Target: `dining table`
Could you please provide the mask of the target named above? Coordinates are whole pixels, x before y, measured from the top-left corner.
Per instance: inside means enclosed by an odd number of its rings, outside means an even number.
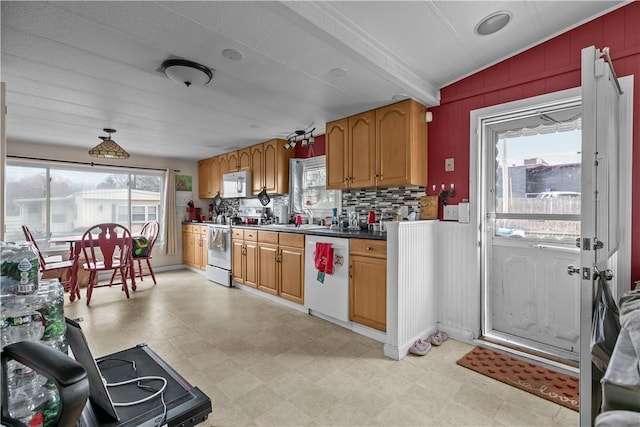
[[[80,265],[80,255],[84,234],[52,237],[47,241],[51,244],[69,243],[69,259],[73,260],[72,272],[70,288],[70,301],[74,302],[76,298],[81,300],[80,291],[80,287],[78,281],[78,276]],[[129,268],[129,274],[131,281],[131,287],[134,292],[136,290],[135,275],[135,268]],[[133,267],[132,254],[128,253],[131,260],[131,267]],[[132,238],[138,236],[138,233],[132,233]],[[90,243],[89,239],[84,242]]]

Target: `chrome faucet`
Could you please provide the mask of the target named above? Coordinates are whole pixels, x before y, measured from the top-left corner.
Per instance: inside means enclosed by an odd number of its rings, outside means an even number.
[[[303,212],[308,216],[308,222],[309,224],[313,224],[313,216],[312,211],[308,208],[303,208]]]

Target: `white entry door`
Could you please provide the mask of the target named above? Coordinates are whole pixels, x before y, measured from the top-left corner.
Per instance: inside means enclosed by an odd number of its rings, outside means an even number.
[[[593,298],[598,273],[611,268],[614,275],[620,274],[626,282],[625,262],[613,262],[620,247],[621,237],[620,223],[626,202],[621,201],[621,188],[628,188],[621,178],[625,171],[630,174],[621,160],[630,153],[620,153],[620,149],[627,146],[627,125],[631,111],[629,98],[633,92],[632,80],[624,79],[620,83],[603,57],[603,52],[593,47],[582,49],[582,90],[584,122],[582,159],[583,165],[582,181],[583,195],[580,267],[573,273],[581,278],[580,401],[580,426],[591,426],[599,408],[592,405],[600,399],[592,399],[592,379],[592,365],[590,348]],[[629,288],[630,284],[620,283],[617,289],[611,289],[615,293]]]
[[[486,118],[482,121],[484,148],[484,240],[483,251],[485,306],[482,336],[518,347],[530,349],[564,359],[577,361],[579,357],[579,342],[580,278],[567,275],[567,265],[579,265],[581,252],[575,244],[580,235],[581,189],[581,137],[582,115],[581,100],[575,95],[557,95],[555,101],[544,98],[529,100],[529,105]]]

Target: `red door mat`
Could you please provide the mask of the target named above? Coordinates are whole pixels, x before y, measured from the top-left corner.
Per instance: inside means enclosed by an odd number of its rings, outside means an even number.
[[[459,360],[457,364],[472,370],[528,392],[576,411],[579,411],[579,380],[574,377],[554,371],[538,365],[524,361],[481,347],[476,347]]]

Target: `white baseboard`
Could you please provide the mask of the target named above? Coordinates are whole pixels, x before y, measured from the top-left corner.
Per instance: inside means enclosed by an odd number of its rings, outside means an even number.
[[[267,299],[271,301],[288,307],[304,313],[308,313],[308,309],[301,305],[279,297],[264,292],[248,286],[232,281],[232,285],[237,288],[241,290],[245,291],[257,296]]]
[[[363,335],[380,342],[385,343],[386,341],[386,333],[370,328],[366,326],[355,323],[352,323],[352,327],[351,330],[359,334]]]

